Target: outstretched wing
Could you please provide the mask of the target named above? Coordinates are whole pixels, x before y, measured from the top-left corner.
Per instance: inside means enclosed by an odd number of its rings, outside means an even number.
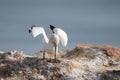
[[[32,27],[31,31],[34,38],[35,37],[36,37],[41,34],[43,35],[43,42],[48,43],[49,41],[47,36],[43,27]]]
[[[42,27],[33,27],[31,31],[32,31],[33,38],[34,37],[36,37],[44,32],[44,28]]]
[[[68,41],[68,38],[66,32],[65,33],[62,29],[58,28],[55,28],[54,31],[59,37],[61,42],[63,46],[66,46]]]

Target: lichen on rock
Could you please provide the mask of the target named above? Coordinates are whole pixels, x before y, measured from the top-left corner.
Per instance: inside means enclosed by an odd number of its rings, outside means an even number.
[[[105,45],[102,46],[98,45],[86,44],[77,45],[77,46],[71,50],[58,51],[57,57],[58,55],[57,62],[50,56],[52,55],[47,54],[47,58],[44,60],[43,61],[42,57],[32,56],[26,55],[22,52],[17,51],[3,52],[0,53],[0,80],[120,80],[120,49],[111,46]]]

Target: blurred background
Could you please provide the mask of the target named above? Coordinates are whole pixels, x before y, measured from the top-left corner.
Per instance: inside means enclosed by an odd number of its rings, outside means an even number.
[[[49,37],[52,32],[50,30],[49,25],[54,25],[54,26],[62,28],[68,35],[69,39],[68,46],[64,48],[60,44],[58,49],[63,50],[72,49],[75,45],[80,44],[88,43],[93,44],[98,44],[102,45],[107,44],[118,47],[120,47],[120,0],[0,0],[0,51],[12,51],[14,50],[23,51],[24,53],[33,55],[33,53],[41,50],[41,49],[44,45],[42,42],[42,36],[38,36],[37,38],[33,38],[31,34],[28,33],[28,29],[31,25],[35,24],[35,25],[44,27],[45,31],[48,36]]]

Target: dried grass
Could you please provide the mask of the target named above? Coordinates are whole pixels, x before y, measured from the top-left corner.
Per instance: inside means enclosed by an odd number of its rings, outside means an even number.
[[[81,45],[77,45],[74,49],[65,51],[59,51],[57,55],[58,59],[56,63],[55,61],[51,55],[46,53],[46,60],[43,60],[42,57],[32,56],[26,55],[21,52],[17,51],[2,53],[0,53],[0,80],[85,80],[83,79],[92,80],[101,80],[113,79],[113,80],[120,79],[118,75],[120,75],[119,73],[120,69],[120,58],[119,60],[120,53],[120,49],[110,46],[103,46],[87,44],[83,44]],[[110,75],[115,75],[112,77],[108,75]],[[117,78],[113,77],[116,76]],[[114,59],[115,58],[117,59]],[[103,78],[104,76],[104,79]]]

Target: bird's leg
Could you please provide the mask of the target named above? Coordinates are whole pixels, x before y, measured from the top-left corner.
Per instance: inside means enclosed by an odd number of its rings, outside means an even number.
[[[45,51],[43,51],[43,61],[45,58]]]
[[[55,45],[55,58],[54,56],[55,62],[57,60],[56,55],[57,55],[58,47],[59,46]]]
[[[56,45],[55,47],[55,58],[54,58],[56,62]]]

